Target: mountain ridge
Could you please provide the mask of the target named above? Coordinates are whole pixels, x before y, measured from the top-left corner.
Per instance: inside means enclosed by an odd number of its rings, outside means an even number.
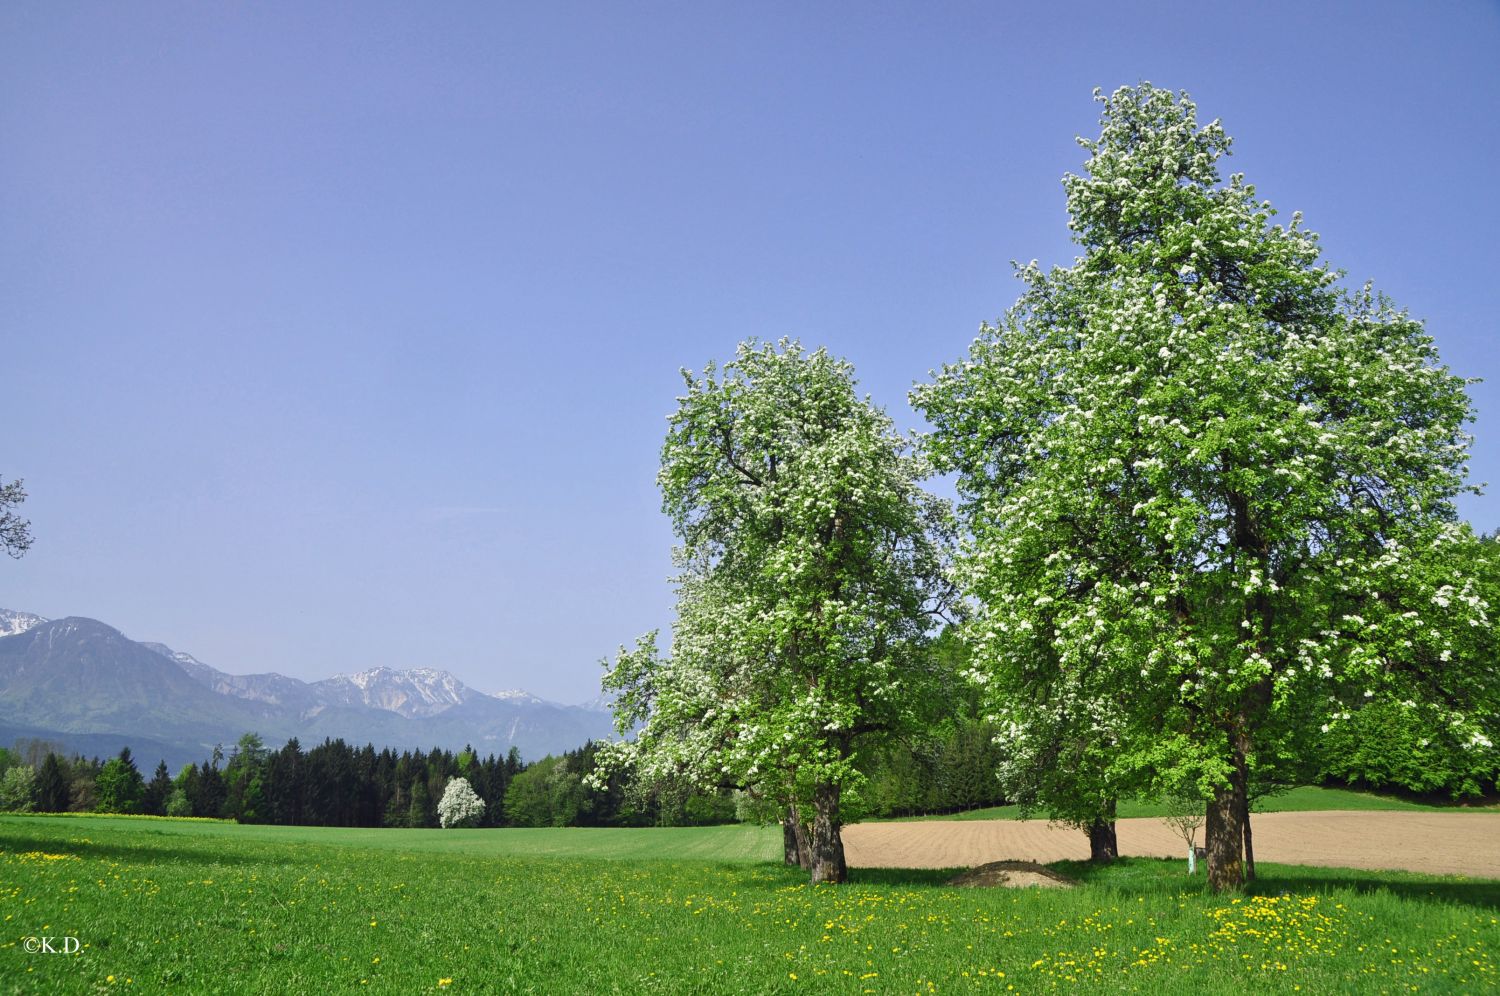
[[[576,748],[588,740],[608,738],[614,731],[595,703],[575,706],[551,703],[524,692],[492,695],[471,688],[449,672],[429,667],[402,669],[379,667],[308,682],[274,672],[231,675],[162,643],[133,641],[109,625],[82,616],[51,620],[29,613],[0,609],[0,727],[52,732],[62,738],[136,736],[199,752],[253,730],[271,743],[295,736],[305,740],[339,737],[355,742],[414,749],[474,747],[482,752],[518,750],[529,759]]]

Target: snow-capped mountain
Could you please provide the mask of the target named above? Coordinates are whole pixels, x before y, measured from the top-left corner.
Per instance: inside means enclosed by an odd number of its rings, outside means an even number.
[[[503,701],[517,703],[542,704],[543,700],[523,690],[517,689],[510,689],[487,693],[492,697]]]
[[[427,668],[396,670],[385,666],[353,674],[341,675],[313,683],[312,689],[329,704],[346,705],[362,705],[394,712],[407,717],[437,715],[478,695],[448,672]]]
[[[0,637],[20,634],[40,624],[47,622],[46,618],[30,613],[0,609]]]
[[[474,747],[484,753],[518,749],[529,760],[613,735],[610,719],[590,706],[559,706],[517,689],[492,695],[472,690],[449,672],[430,668],[403,670],[382,667],[310,683],[275,673],[231,675],[160,643],[137,643],[103,623],[77,616],[50,622],[32,614],[0,610],[0,743],[21,736],[49,738],[73,749],[110,753],[127,744],[160,753],[176,765],[203,758],[215,743],[233,743],[243,732],[258,732],[271,746],[294,736],[309,744],[330,737],[394,748]]]

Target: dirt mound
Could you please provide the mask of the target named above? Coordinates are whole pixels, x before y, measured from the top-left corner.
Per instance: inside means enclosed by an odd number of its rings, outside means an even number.
[[[998,861],[988,863],[971,869],[950,880],[947,885],[962,887],[996,887],[1019,888],[1031,887],[1052,888],[1074,888],[1078,883],[1040,864],[1022,861]]]

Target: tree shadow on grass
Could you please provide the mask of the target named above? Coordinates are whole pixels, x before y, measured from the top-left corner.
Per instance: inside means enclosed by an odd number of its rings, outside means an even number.
[[[1339,869],[1343,874],[1336,878],[1309,876],[1291,871],[1258,872],[1257,878],[1246,890],[1251,895],[1305,894],[1345,889],[1362,894],[1387,893],[1405,900],[1464,905],[1489,910],[1500,910],[1500,881],[1452,877],[1439,880],[1418,880],[1386,877],[1379,872],[1368,872],[1356,869]]]
[[[264,863],[264,859],[238,853],[226,848],[181,846],[176,844],[166,846],[153,842],[135,846],[115,842],[99,843],[53,838],[38,838],[12,834],[0,834],[0,852],[19,853],[38,851],[54,854],[67,854],[82,858],[97,858],[128,862],[132,864],[187,863],[207,865],[232,865]]]
[[[1388,894],[1404,900],[1464,905],[1487,910],[1500,909],[1500,880],[1466,878],[1458,876],[1428,876],[1410,872],[1257,863],[1257,878],[1246,886],[1243,894],[1265,896],[1323,894],[1345,890],[1363,894]],[[1185,874],[1186,861],[1174,859],[1124,858],[1106,866],[1074,861],[1056,862],[1048,866],[1077,881],[1129,895],[1155,894],[1208,893],[1205,869],[1201,868],[1193,878]]]
[[[864,868],[850,868],[848,880],[849,884],[895,887],[910,886],[940,886],[967,869],[962,868],[940,869]]]

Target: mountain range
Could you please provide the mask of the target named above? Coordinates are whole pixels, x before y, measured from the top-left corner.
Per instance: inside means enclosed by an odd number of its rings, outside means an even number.
[[[527,760],[576,748],[591,739],[605,739],[613,734],[611,714],[602,704],[560,705],[517,690],[487,694],[468,687],[447,671],[428,668],[398,670],[385,667],[308,682],[275,673],[231,675],[162,644],[135,642],[101,621],[79,617],[51,620],[29,613],[0,609],[0,744],[26,736],[49,740],[83,754],[108,756],[127,744],[144,765],[162,757],[172,769],[207,758],[216,744],[231,745],[245,732],[256,732],[273,748],[295,736],[307,747],[329,738],[398,749],[475,748],[480,754],[504,753],[514,746]]]

